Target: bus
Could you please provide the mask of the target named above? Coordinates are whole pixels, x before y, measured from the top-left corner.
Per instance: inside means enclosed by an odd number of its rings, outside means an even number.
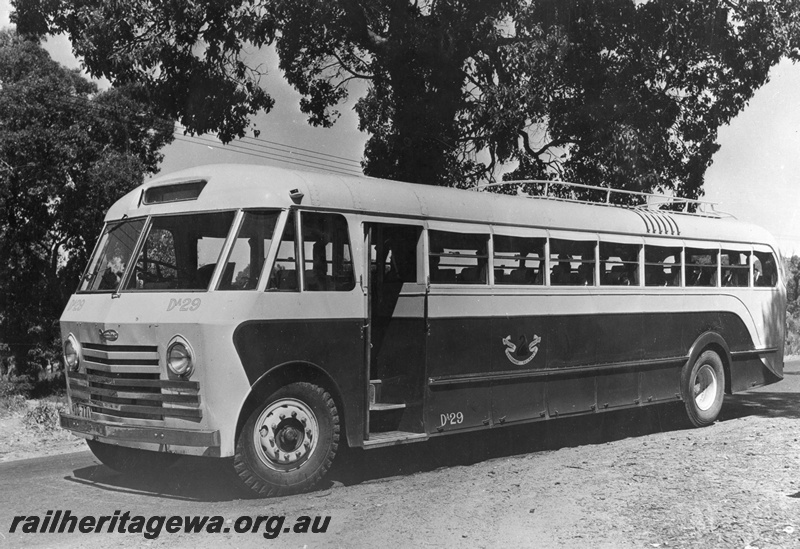
[[[696,203],[681,211],[665,197],[635,206],[499,194],[258,166],[218,165],[195,168],[152,179],[112,205],[90,261],[60,320],[68,384],[68,412],[61,414],[61,426],[84,438],[100,462],[120,472],[168,466],[182,454],[230,459],[241,483],[262,497],[308,491],[325,476],[341,446],[369,449],[424,441],[449,434],[682,401],[690,423],[701,428],[716,421],[725,395],[782,380],[786,292],[775,241],[766,231]]]

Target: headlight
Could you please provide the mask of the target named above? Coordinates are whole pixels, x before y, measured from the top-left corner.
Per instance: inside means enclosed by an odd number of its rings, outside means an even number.
[[[80,364],[80,356],[79,352],[80,346],[76,338],[70,333],[64,344],[64,360],[67,368],[71,371],[78,371]]]
[[[193,365],[192,355],[188,344],[180,340],[176,340],[169,345],[167,352],[167,365],[170,371],[176,375],[184,377],[187,377],[192,373]]]

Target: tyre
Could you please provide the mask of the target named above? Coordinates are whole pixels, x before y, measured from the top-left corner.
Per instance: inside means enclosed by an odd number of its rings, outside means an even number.
[[[706,350],[692,363],[687,363],[684,367],[681,374],[681,392],[690,423],[696,427],[703,427],[711,424],[717,419],[722,407],[724,396],[725,378],[722,360],[714,350]]]
[[[330,468],[338,448],[340,427],[337,408],[330,394],[321,387],[305,382],[297,382],[283,386],[268,397],[264,403],[254,410],[245,423],[236,445],[234,468],[239,478],[250,491],[262,496],[272,496],[293,494],[309,490],[321,480]]]
[[[180,456],[175,454],[124,447],[105,443],[94,440],[87,440],[88,446],[97,459],[108,467],[120,473],[158,471],[172,465]]]

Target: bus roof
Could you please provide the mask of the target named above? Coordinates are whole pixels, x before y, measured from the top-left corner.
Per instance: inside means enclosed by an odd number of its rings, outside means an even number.
[[[222,164],[196,167],[155,178],[127,194],[110,208],[106,217],[106,221],[156,214],[249,208],[286,208],[298,204],[307,207],[375,214],[505,226],[535,227],[544,229],[705,240],[769,245],[777,250],[774,238],[763,228],[728,217],[710,217],[636,208],[575,202],[543,198],[528,198],[408,183],[365,177],[350,177],[331,174],[298,171],[269,166]],[[161,203],[145,204],[145,193],[152,188],[198,181],[206,182],[196,199]]]

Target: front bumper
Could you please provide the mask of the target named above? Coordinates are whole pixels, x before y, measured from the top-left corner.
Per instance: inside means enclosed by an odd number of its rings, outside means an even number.
[[[100,437],[110,439],[109,442],[117,441],[121,443],[141,443],[183,447],[204,448],[203,455],[212,456],[220,456],[220,438],[219,431],[192,430],[157,427],[147,427],[135,425],[124,425],[103,421],[89,419],[71,414],[61,413],[59,418],[61,427],[86,437]]]

